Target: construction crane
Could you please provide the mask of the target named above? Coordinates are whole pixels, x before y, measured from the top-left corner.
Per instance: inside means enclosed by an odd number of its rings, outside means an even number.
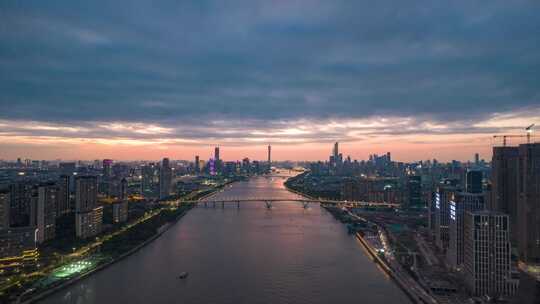
[[[505,147],[507,143],[507,138],[523,137],[527,137],[527,135],[494,135],[493,138],[503,138],[503,147]]]
[[[531,133],[532,135],[533,128],[535,125],[536,124],[531,124],[531,125],[525,128],[525,130],[527,134],[525,135],[494,135],[493,138],[503,138],[503,146],[506,146],[507,140],[507,138],[517,138],[515,137],[521,138],[526,137],[527,139],[527,143],[530,143]]]
[[[532,129],[535,125],[536,124],[531,124],[531,125],[526,128],[525,128],[527,135],[526,134],[527,138],[527,142],[528,144],[530,143],[530,139],[533,129]]]

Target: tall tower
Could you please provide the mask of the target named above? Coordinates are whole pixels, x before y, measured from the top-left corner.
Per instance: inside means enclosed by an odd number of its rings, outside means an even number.
[[[159,198],[162,199],[170,195],[171,190],[172,176],[172,170],[170,166],[169,159],[167,158],[162,159],[162,164],[160,169],[159,190]]]
[[[333,152],[334,160],[337,160],[339,153],[339,146],[338,148],[339,143],[337,142],[335,142]]]
[[[215,161],[219,161],[220,159],[220,150],[219,146],[216,146],[215,149],[214,155],[214,159]]]
[[[195,157],[194,170],[196,174],[200,173],[200,160],[198,155],[196,155]]]
[[[268,170],[270,173],[271,167],[271,145],[268,145]]]

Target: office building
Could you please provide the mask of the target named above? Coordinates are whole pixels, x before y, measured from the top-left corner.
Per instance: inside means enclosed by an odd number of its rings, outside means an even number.
[[[466,176],[465,181],[466,179],[465,191],[469,193],[482,193],[483,188],[482,181],[483,177],[483,173],[481,171],[477,170],[469,170],[466,172]]]
[[[195,156],[194,169],[195,173],[198,174],[201,172],[200,161],[199,156],[197,155]]]
[[[55,238],[56,205],[57,201],[58,193],[58,189],[55,184],[46,184],[38,186],[37,218],[37,227],[36,240],[38,243],[42,243],[46,241],[51,240]]]
[[[58,217],[70,213],[72,209],[70,202],[70,176],[66,175],[61,175],[57,183],[58,193],[57,197],[56,216]]]
[[[22,227],[35,226],[35,204],[37,200],[33,201],[33,197],[35,194],[35,188],[31,184],[23,182],[12,184],[9,186],[10,196],[9,225],[13,228]]]
[[[407,181],[408,207],[411,208],[420,208],[425,206],[422,202],[421,176],[415,175],[411,175],[407,177]]]
[[[166,197],[170,196],[171,192],[172,176],[172,168],[170,167],[170,163],[168,158],[164,158],[161,165],[160,169],[159,188],[159,198],[162,199],[166,198]]]
[[[464,218],[464,259],[463,268],[466,285],[473,296],[512,296],[516,291],[519,283],[520,282],[512,277],[511,250],[509,236],[510,223],[508,215],[502,213],[491,211],[478,211],[474,212],[466,212]]]
[[[9,222],[10,200],[10,195],[9,190],[5,189],[4,190],[0,190],[0,230],[8,229],[9,227]]]
[[[450,203],[454,198],[455,193],[458,191],[457,188],[451,185],[441,185],[437,187],[434,199],[435,211],[435,221],[434,230],[435,242],[438,249],[445,253],[448,248],[450,237],[449,233],[450,217]]]
[[[267,157],[268,167],[268,172],[272,171],[271,170],[271,145],[268,145],[268,153]]]
[[[449,247],[447,253],[447,259],[449,266],[456,270],[460,270],[463,263],[464,255],[464,217],[467,212],[484,211],[486,206],[483,192],[479,193],[457,192],[449,203],[450,220],[449,229]]]
[[[540,143],[524,144],[519,146],[518,178],[517,177],[518,205],[517,217],[518,233],[517,240],[520,259],[527,264],[540,264]]]
[[[112,177],[112,170],[113,160],[109,159],[104,159],[102,163],[102,170],[103,178],[106,180]]]

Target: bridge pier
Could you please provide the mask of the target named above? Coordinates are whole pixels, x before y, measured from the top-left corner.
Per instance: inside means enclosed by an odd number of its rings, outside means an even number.
[[[217,207],[216,206],[216,202],[214,200],[213,204],[213,208]]]
[[[266,207],[267,209],[271,209],[272,207],[272,202],[270,201],[265,201]]]
[[[207,202],[204,202],[204,207],[207,208]]]
[[[223,200],[222,202],[222,210],[224,207],[225,202]]]
[[[306,210],[309,206],[309,202],[302,202],[304,210],[305,208]]]
[[[237,201],[237,209],[241,208],[240,207],[240,201]]]

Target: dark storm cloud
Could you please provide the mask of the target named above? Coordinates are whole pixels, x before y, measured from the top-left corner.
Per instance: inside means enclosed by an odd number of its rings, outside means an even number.
[[[249,130],[273,127],[272,121],[347,119],[360,119],[375,116],[417,117],[418,121],[461,122],[455,131],[466,130],[470,124],[499,113],[537,109],[540,105],[540,3],[536,1],[369,1],[198,1],[121,2],[25,1],[3,1],[0,7],[0,119],[83,125],[94,122],[137,122],[154,123],[177,130],[178,126],[200,124],[201,128],[184,129],[183,137],[220,137],[210,121],[218,120],[233,123],[232,133],[239,122],[250,121]]]

